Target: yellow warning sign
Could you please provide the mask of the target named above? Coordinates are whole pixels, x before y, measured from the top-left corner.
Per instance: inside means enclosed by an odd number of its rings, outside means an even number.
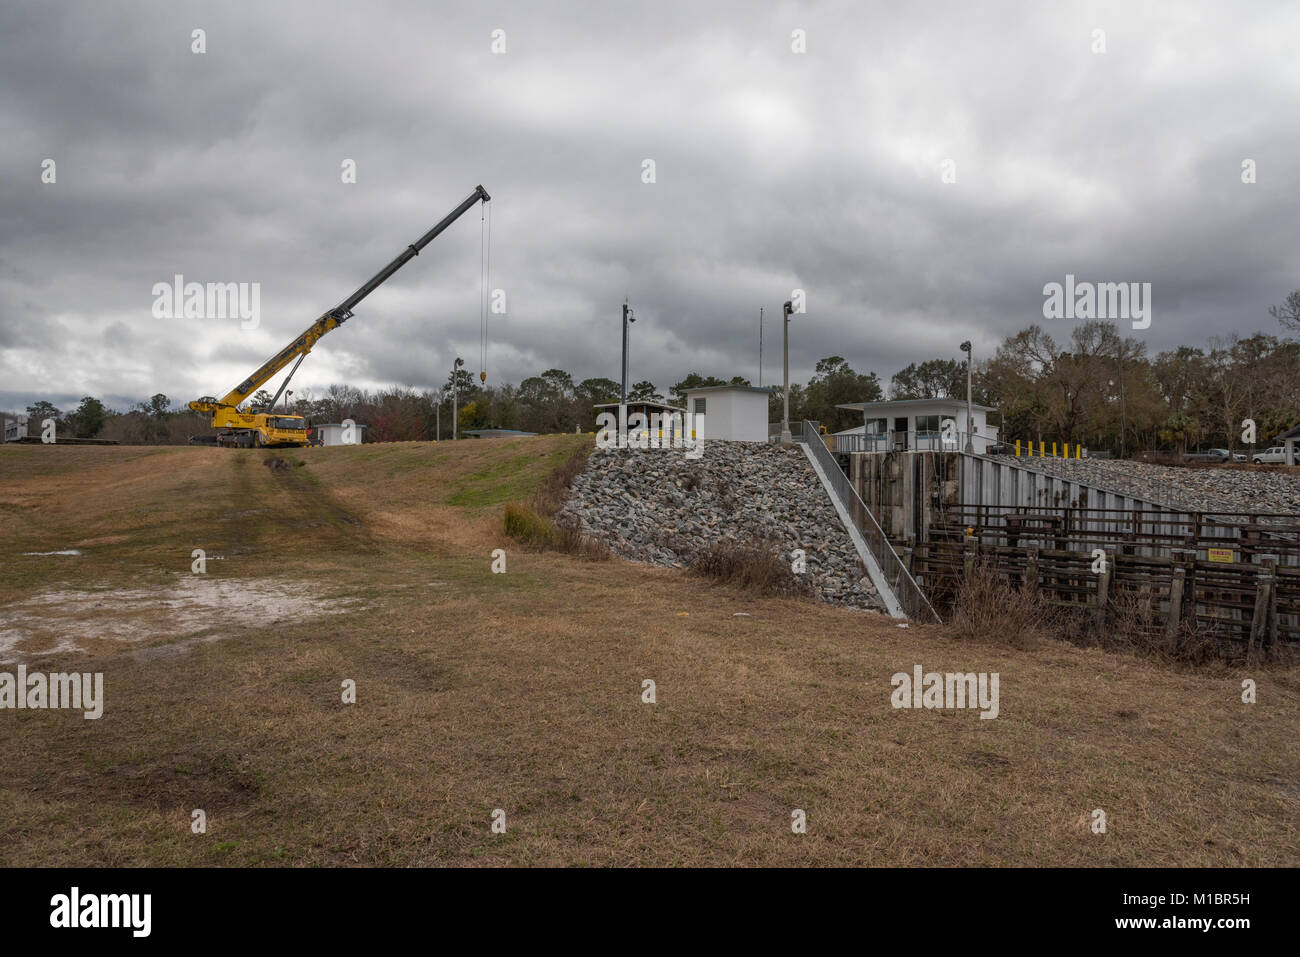
[[[1209,562],[1230,563],[1234,563],[1234,551],[1229,548],[1211,548],[1207,549]]]

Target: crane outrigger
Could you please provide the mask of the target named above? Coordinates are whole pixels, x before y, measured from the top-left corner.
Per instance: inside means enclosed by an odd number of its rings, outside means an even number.
[[[300,416],[274,414],[275,405],[302,361],[320,339],[351,317],[356,306],[477,202],[487,203],[492,198],[480,184],[462,203],[350,296],[318,318],[310,327],[222,398],[206,396],[188,404],[193,411],[211,414],[211,426],[217,431],[217,444],[234,447],[257,447],[273,445],[306,445],[308,441],[307,422]],[[269,409],[241,411],[239,405],[296,358],[296,363],[271,402]]]

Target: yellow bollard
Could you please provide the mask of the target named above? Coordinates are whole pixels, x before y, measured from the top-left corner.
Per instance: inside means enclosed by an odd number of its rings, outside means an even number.
[[[1053,454],[1053,458],[1057,457],[1057,443],[1054,441],[1052,444]]]
[[[1015,443],[1016,453],[1015,453],[1018,459],[1021,455],[1021,441],[1017,439]]]

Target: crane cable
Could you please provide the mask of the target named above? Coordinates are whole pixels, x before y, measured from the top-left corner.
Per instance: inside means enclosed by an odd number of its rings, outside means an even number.
[[[480,339],[480,379],[483,384],[486,380],[486,354],[487,326],[490,298],[491,221],[490,204],[484,201],[481,208],[480,267]]]

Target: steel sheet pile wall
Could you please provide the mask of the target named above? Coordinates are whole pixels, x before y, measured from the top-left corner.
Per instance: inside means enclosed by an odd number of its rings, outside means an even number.
[[[1236,547],[1251,528],[1275,527],[1289,536],[1297,517],[1263,512],[1254,515],[1186,511],[1148,499],[1043,473],[1012,459],[955,452],[890,452],[886,453],[854,453],[848,456],[849,474],[855,488],[892,542],[901,549],[929,538],[931,526],[959,521],[981,526],[995,524],[996,517],[1009,512],[1072,512],[1063,524],[1068,533],[1056,542],[1060,549],[1092,549],[1100,538],[1127,544],[1126,554],[1167,557],[1170,546],[1183,545],[1203,550],[1222,539],[1224,547]],[[1275,550],[1282,565],[1300,564],[1300,555],[1285,547]],[[1267,542],[1251,551],[1270,553]]]
[[[1151,526],[1153,531],[1172,535],[1178,527],[1192,519],[1191,514],[1150,500],[1100,487],[1063,479],[1020,464],[1013,460],[962,454],[959,503],[998,509],[1034,507],[1061,508],[1065,507],[1130,513],[1135,511],[1148,513],[1143,517],[1149,521],[1155,513],[1169,516],[1172,524]],[[1107,532],[1118,536],[1123,534],[1128,520],[1116,514],[1114,519],[1094,516],[1084,519],[1079,526],[1093,533]],[[1141,546],[1136,553],[1154,555],[1162,553],[1147,546]],[[1083,542],[1071,541],[1067,547],[1081,546]],[[1224,530],[1225,538],[1231,535],[1231,530]]]

